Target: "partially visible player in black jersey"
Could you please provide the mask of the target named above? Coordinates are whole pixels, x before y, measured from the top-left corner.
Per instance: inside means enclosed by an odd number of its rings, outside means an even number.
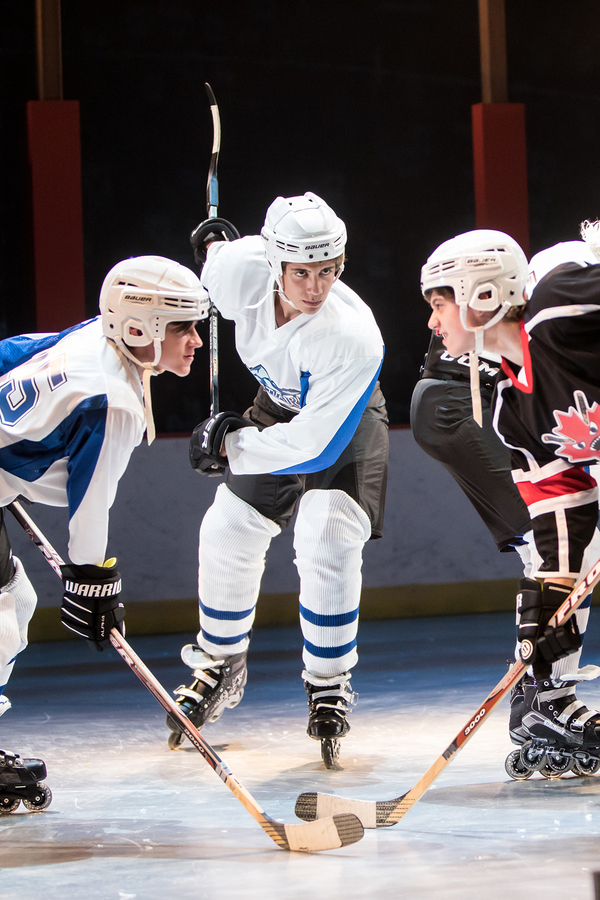
[[[495,433],[492,422],[492,398],[497,376],[500,370],[500,358],[479,357],[479,373],[482,408],[482,427],[475,422],[472,413],[468,353],[453,358],[445,349],[441,338],[433,332],[419,381],[412,395],[410,416],[413,436],[422,449],[446,468],[471,502],[490,532],[500,552],[507,552],[524,545],[523,536],[531,527],[527,509],[512,479],[510,453]],[[440,288],[453,297],[450,289]]]
[[[542,561],[532,578],[521,580],[518,593],[519,639],[529,638],[536,648],[532,658],[535,680],[526,688],[522,712],[522,734],[529,748],[547,748],[535,758],[552,775],[575,766],[586,773],[600,768],[600,714],[583,706],[575,697],[576,683],[600,674],[593,666],[579,670],[580,647],[590,608],[580,609],[569,626],[547,641],[544,656],[536,642],[577,579],[595,562],[599,552],[592,547],[598,518],[597,486],[587,467],[600,459],[600,334],[600,258],[593,253],[594,244],[600,245],[599,223],[583,223],[583,241],[557,245],[532,259],[529,302],[525,305],[526,258],[516,243],[501,232],[473,231],[441,244],[422,269],[422,290],[432,309],[429,325],[453,358],[468,353],[471,371],[476,370],[479,353],[498,354],[503,359],[493,409],[493,426],[511,455],[512,475],[532,519],[535,544]],[[533,769],[523,765],[515,777],[527,777]]]

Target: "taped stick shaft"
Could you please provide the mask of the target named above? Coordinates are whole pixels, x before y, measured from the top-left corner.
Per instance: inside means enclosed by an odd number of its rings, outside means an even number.
[[[218,162],[221,139],[221,128],[219,108],[211,85],[206,82],[205,86],[210,104],[213,123],[213,139],[211,159],[207,182],[206,198],[208,219],[218,217],[219,194],[218,177]],[[210,411],[211,417],[217,414],[220,410],[219,393],[218,362],[218,312],[215,306],[211,304],[209,321],[210,385]]]

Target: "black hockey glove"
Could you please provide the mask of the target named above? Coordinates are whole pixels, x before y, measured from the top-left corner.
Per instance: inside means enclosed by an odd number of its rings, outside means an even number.
[[[571,617],[567,622],[556,628],[552,628],[547,624],[572,591],[568,586],[547,582],[542,586],[534,579],[522,579],[519,583],[520,590],[516,600],[520,606],[521,616],[518,632],[518,639],[521,643],[521,658],[526,665],[533,665],[535,677],[549,677],[552,663],[578,650],[581,645],[581,638],[575,617]]]
[[[190,462],[193,468],[200,473],[211,474],[224,472],[227,466],[227,457],[220,454],[223,439],[228,432],[255,425],[251,421],[235,412],[221,412],[199,424],[193,431],[189,448]]]
[[[63,577],[64,591],[61,613],[61,622],[69,629],[83,638],[92,642],[98,651],[109,645],[109,633],[114,626],[124,634],[123,620],[125,615],[124,605],[120,602],[121,578],[116,566],[116,559],[113,566],[77,565],[65,565],[61,567]]]
[[[230,241],[235,240],[240,238],[240,234],[233,224],[226,219],[218,218],[212,218],[204,221],[198,225],[190,235],[190,242],[194,250],[194,259],[201,268],[206,260],[208,245],[213,242],[226,240]]]

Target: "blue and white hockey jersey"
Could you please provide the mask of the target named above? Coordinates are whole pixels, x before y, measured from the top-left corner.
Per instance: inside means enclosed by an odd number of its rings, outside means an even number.
[[[0,342],[0,505],[5,506],[19,495],[49,506],[69,506],[69,555],[72,563],[101,565],[104,561],[108,536],[108,517],[118,484],[133,450],[141,441],[145,429],[142,384],[135,364],[127,360],[103,334],[99,317],[60,334],[44,335],[23,335]]]
[[[383,359],[383,341],[371,310],[349,287],[339,281],[334,283],[322,308],[315,315],[301,314],[280,327],[276,326],[274,300],[275,282],[267,261],[260,236],[250,236],[230,243],[216,242],[210,246],[201,279],[213,302],[224,317],[235,321],[236,347],[242,360],[276,404],[299,413],[288,423],[274,425],[262,431],[248,428],[226,435],[225,444],[230,467],[233,475],[271,473],[308,473],[322,470],[334,463],[352,438],[376,383]]]

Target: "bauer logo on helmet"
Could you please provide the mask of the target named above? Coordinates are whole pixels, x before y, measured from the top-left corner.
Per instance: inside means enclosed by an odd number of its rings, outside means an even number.
[[[465,260],[466,265],[479,266],[494,265],[498,263],[498,258],[494,256],[482,257],[484,258],[476,257],[470,257]]]
[[[153,298],[151,296],[128,293],[124,295],[123,300],[138,303],[148,304],[153,302]]]

